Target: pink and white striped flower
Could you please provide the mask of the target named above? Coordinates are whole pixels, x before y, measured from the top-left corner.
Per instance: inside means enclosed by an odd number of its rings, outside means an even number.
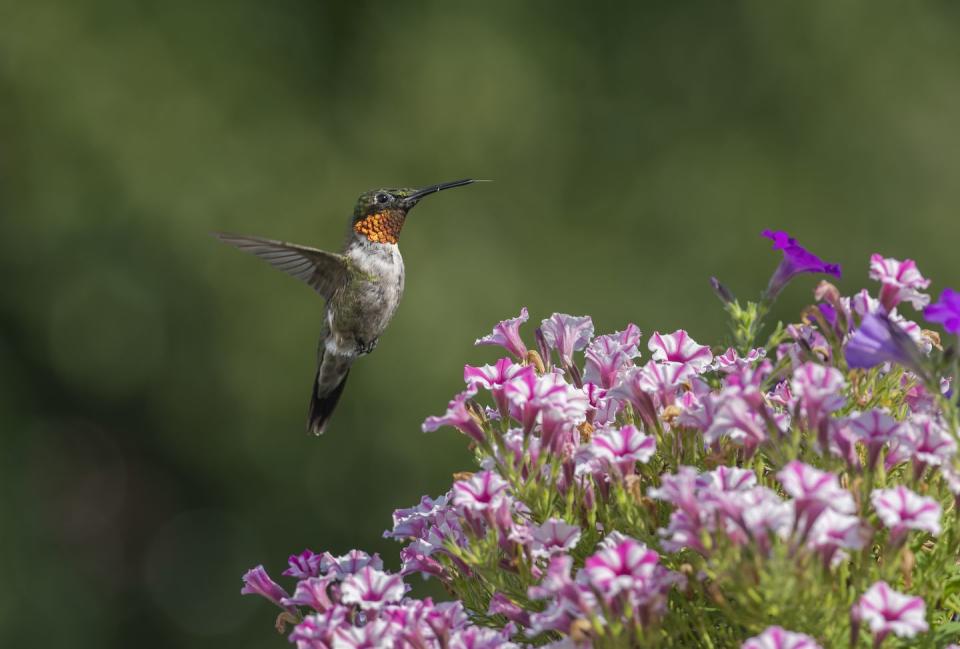
[[[834,560],[845,556],[840,553],[844,550],[859,550],[863,548],[871,533],[858,516],[839,513],[827,508],[817,519],[808,536],[808,546],[820,552],[823,557],[825,565],[829,566],[833,565]]]
[[[791,382],[791,392],[798,401],[801,416],[805,418],[808,429],[815,431],[819,429],[821,420],[844,405],[845,400],[842,392],[846,384],[843,373],[835,368],[808,361],[795,370]]]
[[[768,628],[758,636],[753,637],[747,640],[741,645],[741,649],[822,649],[813,638],[805,634],[787,631],[777,625]]]
[[[796,520],[804,524],[801,534],[805,536],[822,512],[828,508],[840,513],[851,514],[856,511],[856,505],[850,492],[840,486],[837,476],[820,470],[796,460],[789,462],[777,475],[785,491],[795,499]]]
[[[541,331],[548,348],[555,350],[565,366],[572,366],[574,351],[585,349],[593,335],[594,327],[592,320],[589,316],[571,316],[566,314],[554,313],[550,318],[544,319],[541,324]]]
[[[600,550],[586,559],[584,565],[584,574],[587,582],[601,594],[608,602],[622,592],[645,591],[653,586],[659,564],[659,555],[641,543],[625,536],[620,542],[601,544]]]
[[[422,427],[423,432],[432,432],[443,426],[453,426],[477,442],[482,442],[484,438],[484,431],[476,419],[468,409],[466,404],[477,392],[476,386],[472,384],[465,390],[454,397],[449,403],[446,412],[440,416],[430,416],[423,422]]]
[[[397,627],[387,620],[379,619],[374,619],[362,626],[355,626],[351,624],[342,624],[335,629],[333,636],[332,649],[373,649],[381,647],[390,647],[394,644]]]
[[[901,428],[900,424],[884,411],[879,409],[873,409],[846,420],[847,429],[853,434],[855,438],[866,446],[868,453],[868,470],[873,470],[884,446],[897,439]]]
[[[329,594],[328,588],[335,578],[332,574],[324,577],[312,577],[301,580],[297,583],[293,597],[282,599],[282,604],[293,606],[306,606],[318,612],[324,612],[334,607],[334,603]]]
[[[896,542],[910,529],[928,532],[935,536],[941,532],[940,520],[942,511],[939,503],[931,498],[919,495],[902,485],[889,489],[876,489],[871,492],[871,503],[885,526],[891,529],[891,541]]]
[[[922,474],[923,469],[927,466],[941,466],[949,462],[956,453],[957,449],[956,441],[945,424],[939,418],[926,414],[916,414],[910,419],[906,429],[904,444],[918,466],[918,473]]]
[[[400,601],[404,595],[407,589],[400,575],[386,573],[370,566],[366,566],[356,573],[344,580],[340,590],[341,601],[346,604],[355,604],[364,610],[371,609],[378,609],[386,604]]]
[[[687,365],[698,373],[706,370],[714,359],[709,347],[697,343],[683,330],[678,330],[671,334],[665,335],[655,332],[651,337],[648,343],[648,349],[653,352],[652,357],[655,361],[668,362],[674,362]]]
[[[860,598],[854,606],[853,617],[867,623],[875,638],[874,646],[878,646],[888,634],[892,633],[899,637],[913,638],[917,633],[929,630],[925,617],[925,604],[922,598],[914,597],[895,591],[886,582],[878,581],[871,586]]]
[[[640,338],[640,331],[634,324],[629,324],[625,330],[611,334],[599,336],[592,341],[585,351],[585,363],[584,380],[598,385],[605,389],[612,388],[616,383],[618,373],[631,365],[633,359],[639,355],[638,346]]]
[[[295,611],[294,607],[288,604],[284,604],[282,600],[286,600],[290,597],[285,590],[270,578],[268,574],[262,565],[259,565],[251,569],[243,576],[244,587],[240,590],[241,594],[254,594],[262,596],[279,607],[289,611]]]
[[[578,526],[569,524],[559,518],[552,518],[533,528],[531,550],[534,557],[546,557],[557,553],[571,550],[578,542],[581,534]]]
[[[654,437],[643,434],[634,425],[629,425],[618,428],[605,428],[595,433],[590,442],[590,450],[593,456],[607,466],[613,467],[622,476],[633,474],[637,462],[646,463],[652,456],[656,447],[656,441]]]
[[[520,360],[526,360],[527,348],[519,334],[519,327],[529,319],[528,309],[523,306],[518,317],[502,321],[495,326],[490,334],[475,341],[474,345],[500,345]]]
[[[498,360],[495,365],[486,365],[478,367],[464,365],[464,380],[468,386],[475,386],[484,388],[490,391],[501,414],[505,416],[508,411],[508,402],[505,392],[505,385],[511,381],[523,375],[529,374],[531,380],[535,380],[535,372],[532,366],[513,363],[509,358],[504,357]]]
[[[870,259],[870,278],[881,282],[880,302],[888,312],[904,300],[908,301],[917,309],[921,309],[929,304],[930,296],[919,291],[927,288],[931,281],[922,276],[913,260],[909,259],[902,261],[892,258],[885,258],[878,254],[873,254]]]
[[[452,489],[453,497],[453,503],[459,510],[481,512],[496,510],[502,506],[508,497],[507,493],[508,483],[495,472],[487,470],[475,474],[468,479],[455,482]]]

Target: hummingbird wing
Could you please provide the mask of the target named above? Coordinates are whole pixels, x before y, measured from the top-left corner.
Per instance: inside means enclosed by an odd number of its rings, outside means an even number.
[[[342,255],[291,243],[255,237],[243,236],[224,233],[214,233],[217,238],[236,247],[241,250],[257,256],[290,275],[305,282],[326,299],[330,299],[333,293],[346,282],[348,271],[346,258]]]

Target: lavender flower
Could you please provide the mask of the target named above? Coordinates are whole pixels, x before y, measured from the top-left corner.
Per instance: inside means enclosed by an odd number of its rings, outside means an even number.
[[[550,349],[556,350],[564,365],[568,367],[573,365],[573,351],[585,349],[593,335],[594,329],[592,319],[588,316],[577,317],[558,313],[554,313],[551,317],[542,321],[541,328],[545,342]]]
[[[928,321],[942,323],[947,331],[951,333],[960,335],[960,293],[950,288],[947,288],[942,291],[938,301],[928,306],[924,310],[924,316]]]
[[[827,263],[801,246],[796,240],[783,231],[764,230],[761,234],[774,242],[773,249],[783,250],[783,259],[769,281],[766,291],[767,300],[772,301],[792,278],[801,273],[823,273],[833,275],[839,278],[842,272],[839,265]]]
[[[882,285],[880,296],[880,301],[887,312],[891,311],[900,302],[904,300],[909,301],[916,309],[921,309],[929,303],[930,297],[919,290],[928,288],[930,280],[923,277],[918,270],[915,261],[908,259],[902,261],[892,258],[884,258],[878,254],[873,254],[870,259],[870,278],[881,281]]]
[[[912,597],[893,590],[884,581],[877,581],[861,597],[855,605],[856,613],[860,620],[866,621],[875,637],[875,647],[890,633],[900,637],[912,638],[919,632],[927,631],[928,627],[925,617],[925,602],[919,597]]]
[[[527,355],[527,349],[519,333],[519,327],[529,319],[528,309],[523,306],[518,317],[502,321],[495,326],[490,334],[475,341],[474,345],[500,345],[520,360],[525,360]]]
[[[785,630],[778,626],[773,626],[766,629],[762,634],[749,639],[741,645],[741,649],[823,649],[810,636]]]
[[[848,366],[852,368],[870,368],[886,362],[896,363],[906,368],[921,371],[922,356],[919,348],[910,336],[890,320],[888,316],[879,312],[870,312],[863,317],[860,328],[855,331],[844,348],[844,353]]]

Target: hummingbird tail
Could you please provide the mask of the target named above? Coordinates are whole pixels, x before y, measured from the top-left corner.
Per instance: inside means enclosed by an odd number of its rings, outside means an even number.
[[[320,395],[319,386],[319,373],[314,381],[308,416],[307,431],[317,436],[321,435],[330,419],[342,393],[349,373],[349,368],[343,375],[338,384],[330,390]]]

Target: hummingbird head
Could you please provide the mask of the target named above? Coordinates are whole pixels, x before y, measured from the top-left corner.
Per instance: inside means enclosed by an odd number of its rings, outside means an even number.
[[[447,189],[471,184],[478,181],[469,178],[455,181],[437,184],[421,188],[404,188],[394,189],[384,188],[368,191],[361,194],[355,207],[352,223],[352,229],[358,236],[362,236],[371,242],[396,244],[408,212],[425,196]]]

